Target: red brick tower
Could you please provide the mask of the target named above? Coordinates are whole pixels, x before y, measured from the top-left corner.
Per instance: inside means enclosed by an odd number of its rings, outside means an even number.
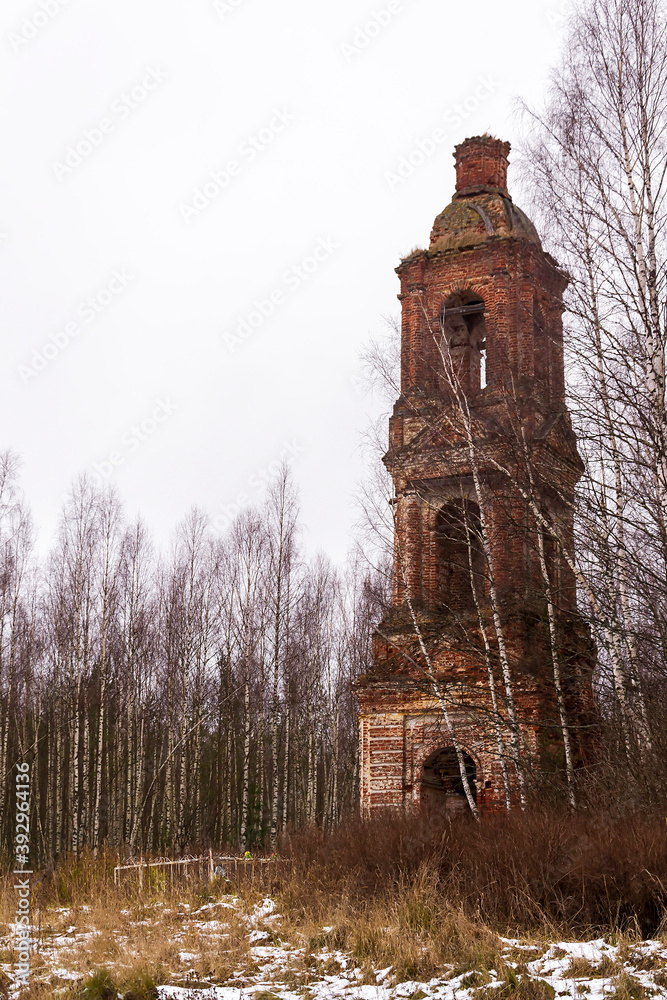
[[[355,686],[360,702],[360,777],[362,814],[369,815],[375,808],[429,805],[440,810],[467,809],[456,756],[428,670],[435,676],[445,699],[479,809],[504,806],[503,758],[514,795],[517,787],[516,746],[528,781],[537,773],[562,771],[564,750],[552,651],[555,644],[574,763],[585,761],[592,702],[590,679],[594,655],[588,634],[576,615],[574,578],[562,551],[573,552],[572,501],[582,467],[565,402],[562,329],[563,297],[568,278],[542,248],[536,229],[506,191],[509,145],[486,135],[466,140],[455,151],[457,179],[453,201],[435,220],[428,249],[414,251],[396,268],[401,280],[402,326],[401,392],[390,421],[389,450],[384,460],[394,481],[395,546],[393,604],[378,627],[374,641],[374,668]],[[536,509],[555,530],[544,530],[541,559]],[[548,593],[558,642],[550,644]]]

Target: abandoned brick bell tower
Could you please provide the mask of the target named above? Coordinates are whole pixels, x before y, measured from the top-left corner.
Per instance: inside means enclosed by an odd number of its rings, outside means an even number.
[[[533,223],[514,204],[507,190],[509,144],[486,135],[465,140],[455,151],[457,188],[451,203],[435,220],[428,250],[415,250],[396,268],[401,280],[402,325],[401,392],[390,421],[389,450],[384,460],[393,478],[395,532],[392,605],[374,634],[374,668],[355,685],[360,704],[360,791],[363,816],[378,808],[427,806],[438,811],[467,810],[462,770],[479,810],[502,808],[536,772],[562,774],[568,754],[574,768],[587,761],[586,733],[592,721],[591,677],[594,654],[588,634],[576,615],[574,578],[562,550],[573,550],[572,501],[582,467],[565,402],[562,327],[563,295],[568,279],[542,247]]]

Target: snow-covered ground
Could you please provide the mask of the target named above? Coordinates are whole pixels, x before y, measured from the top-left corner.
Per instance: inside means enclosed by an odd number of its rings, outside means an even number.
[[[654,940],[633,945],[633,960],[622,962],[618,948],[599,939],[587,942],[562,942],[549,946],[540,957],[528,962],[523,976],[542,981],[553,987],[554,995],[547,989],[542,995],[592,1000],[599,997],[619,995],[624,1000],[645,996],[667,997],[667,948]],[[432,979],[428,982],[409,981],[387,986],[382,981],[391,978],[391,968],[377,971],[377,985],[359,983],[362,971],[342,953],[325,952],[319,955],[323,962],[335,957],[341,964],[341,974],[327,975],[308,984],[308,994],[316,1000],[343,998],[347,1000],[420,1000],[474,1000],[482,983],[490,990],[495,986],[507,985],[507,978],[495,975],[475,977],[471,972],[461,975]],[[249,1000],[257,993],[263,1000],[269,1000],[267,993],[277,1000],[303,1000],[304,991],[281,985],[275,971],[285,962],[285,955],[280,948],[264,947],[260,953],[271,969],[271,977],[258,976],[256,982],[245,986],[198,988],[164,986],[159,989],[159,997],[172,1000]],[[523,948],[533,953],[534,946],[503,938],[508,957]],[[518,963],[509,959],[507,964],[515,968]],[[591,971],[585,972],[585,963],[590,963]],[[517,985],[523,977],[519,973],[516,978]]]
[[[158,987],[160,1000],[291,1000],[341,998],[348,1000],[436,1000],[491,1000],[497,986],[498,1000],[511,996],[523,981],[520,1000],[550,1000],[556,996],[593,1000],[606,996],[620,1000],[641,1000],[645,997],[667,997],[667,945],[657,941],[611,944],[601,939],[584,943],[564,941],[547,945],[501,938],[503,966],[499,971],[444,968],[440,977],[424,982],[395,982],[394,969],[364,969],[350,954],[325,946],[332,928],[322,927],[319,939],[325,945],[310,951],[305,940],[291,944],[281,935],[281,919],[273,900],[266,898],[249,909],[235,896],[227,896],[194,909],[181,902],[175,911],[155,903],[136,919],[125,910],[126,931],[113,931],[116,960],[105,965],[112,972],[123,965],[123,951],[151,930],[172,937],[168,978],[175,984]],[[87,972],[83,957],[113,932],[87,922],[86,907],[75,912],[67,909],[50,911],[49,933],[34,936],[33,977],[50,984],[54,998]],[[243,957],[231,971],[227,985],[221,986],[201,980],[201,960],[208,947],[223,951],[231,938],[242,945]],[[4,959],[10,956],[11,935],[0,939]],[[12,965],[0,961],[0,970],[12,979]],[[17,983],[9,987],[10,996],[19,1000],[21,993]]]

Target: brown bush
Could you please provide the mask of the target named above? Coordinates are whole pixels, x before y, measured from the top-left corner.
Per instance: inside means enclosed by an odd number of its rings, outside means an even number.
[[[354,821],[328,835],[314,829],[285,839],[284,850],[294,861],[294,875],[286,893],[290,905],[314,914],[318,907],[328,908],[332,898],[344,896],[361,900],[384,896],[407,879],[413,878],[424,864],[437,875],[439,890],[449,905],[499,931],[522,933],[540,928],[563,935],[628,931],[647,936],[657,933],[667,907],[667,831],[663,817],[638,813],[616,816],[591,812],[573,813],[534,807],[524,813],[489,816],[479,825],[471,819],[436,820],[421,816],[388,813],[365,823]]]

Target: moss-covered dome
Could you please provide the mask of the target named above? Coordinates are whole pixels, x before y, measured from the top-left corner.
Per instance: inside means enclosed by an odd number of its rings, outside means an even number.
[[[430,251],[434,252],[477,245],[491,239],[506,238],[524,239],[541,245],[536,229],[525,213],[515,206],[508,195],[498,190],[486,190],[467,196],[457,195],[436,219],[431,234]]]

